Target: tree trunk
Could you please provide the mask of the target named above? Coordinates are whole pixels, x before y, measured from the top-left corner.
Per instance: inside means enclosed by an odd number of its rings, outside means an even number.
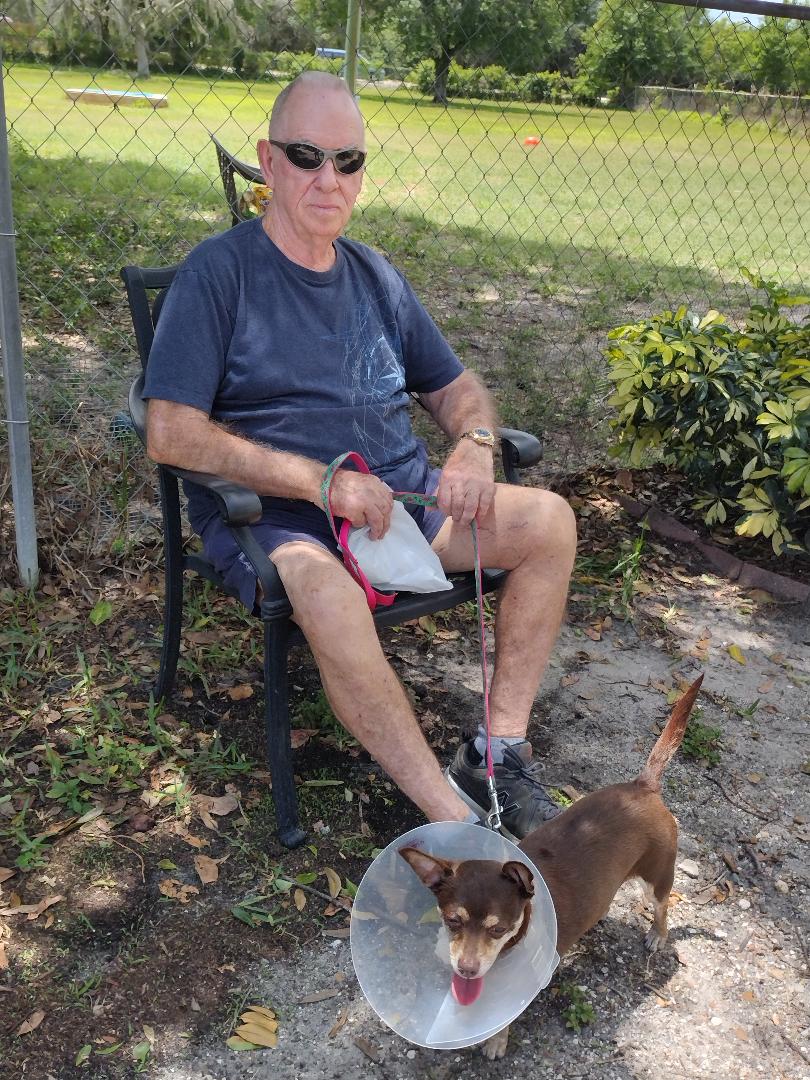
[[[450,50],[443,48],[440,56],[434,59],[435,76],[434,76],[433,99],[434,103],[440,104],[446,107],[448,105],[447,86],[447,79],[452,56],[455,51],[454,48]]]
[[[137,25],[134,27],[136,60],[137,64],[136,79],[149,78],[150,74],[150,68],[149,57],[145,33],[142,26]]]

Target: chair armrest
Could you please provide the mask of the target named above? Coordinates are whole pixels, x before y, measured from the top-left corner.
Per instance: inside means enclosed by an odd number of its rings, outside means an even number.
[[[542,442],[534,436],[526,432],[515,429],[500,427],[497,432],[501,440],[501,449],[504,472],[509,483],[521,484],[519,469],[534,465],[541,461],[543,456],[543,449]]]
[[[212,493],[217,499],[220,515],[226,524],[233,527],[247,525],[258,520],[262,513],[261,500],[255,492],[241,485],[227,481],[215,475],[163,465],[162,467],[178,478],[195,483]],[[135,379],[130,388],[128,400],[129,412],[137,435],[143,446],[146,447],[146,405],[142,397],[144,379],[142,374]]]

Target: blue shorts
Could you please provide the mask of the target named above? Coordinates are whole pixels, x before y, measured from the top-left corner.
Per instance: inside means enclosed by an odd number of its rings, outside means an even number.
[[[265,510],[260,520],[251,526],[258,542],[268,555],[283,544],[294,541],[302,541],[317,544],[339,557],[337,544],[331,532],[326,514],[311,503],[302,502],[292,509],[273,508]],[[251,611],[255,606],[257,578],[253,569],[238,545],[231,531],[217,515],[206,523],[200,533],[206,558],[210,560],[229,588],[237,591],[240,601]],[[429,544],[433,542],[447,516],[436,508],[414,507],[406,505]],[[436,494],[442,470],[433,468],[429,472],[425,494]]]

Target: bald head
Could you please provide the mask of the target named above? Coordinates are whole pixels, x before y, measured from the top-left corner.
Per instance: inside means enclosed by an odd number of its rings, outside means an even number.
[[[303,72],[293,80],[283,89],[274,102],[269,124],[269,133],[271,138],[288,138],[292,133],[287,130],[290,113],[298,113],[299,107],[306,109],[317,109],[329,99],[333,101],[344,99],[363,127],[362,115],[353,96],[344,82],[331,73],[313,70]]]

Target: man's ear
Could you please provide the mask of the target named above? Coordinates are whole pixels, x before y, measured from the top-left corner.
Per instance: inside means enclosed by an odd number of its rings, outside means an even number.
[[[268,139],[260,139],[257,144],[257,154],[264,179],[266,184],[272,188],[272,173],[271,148]]]
[[[510,861],[505,863],[502,869],[502,874],[517,885],[525,897],[530,897],[534,895],[533,875],[527,866],[522,861]]]
[[[455,865],[449,861],[425,853],[415,848],[405,847],[398,850],[398,854],[405,859],[420,879],[427,887],[434,891],[444,882],[450,879],[454,875]]]

